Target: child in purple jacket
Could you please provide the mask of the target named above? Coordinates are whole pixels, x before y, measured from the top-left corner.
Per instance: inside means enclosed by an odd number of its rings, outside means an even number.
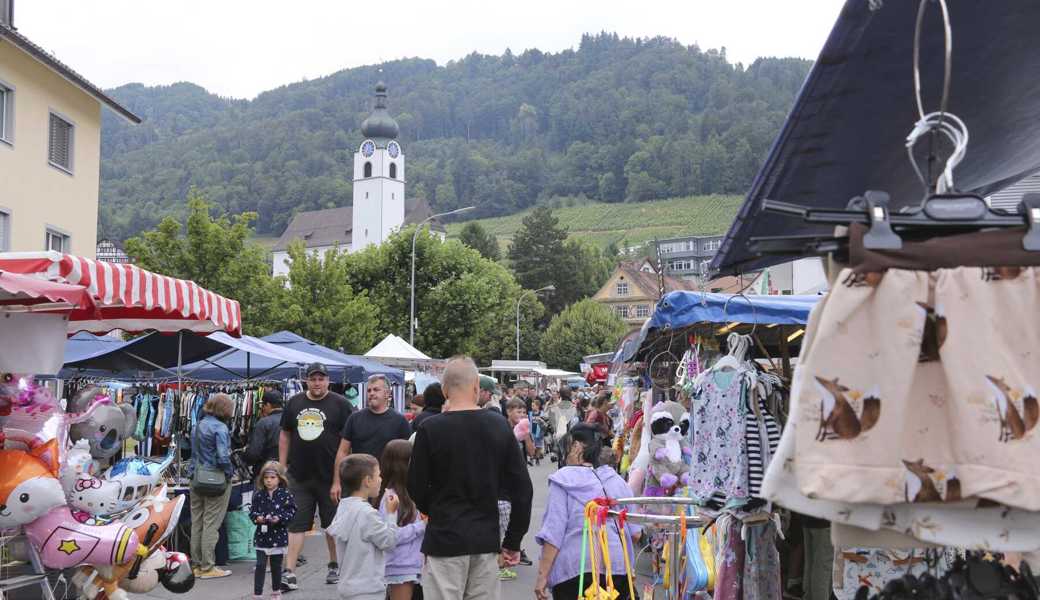
[[[424,559],[420,550],[426,527],[425,519],[419,514],[407,490],[407,477],[412,449],[411,443],[406,440],[393,440],[386,445],[382,454],[380,468],[383,478],[384,491],[380,505],[380,513],[386,514],[385,507],[388,496],[395,496],[399,499],[397,541],[396,547],[387,554],[385,576],[389,589],[389,600],[410,600],[416,584],[420,583]]]
[[[540,530],[535,539],[542,547],[535,592],[537,600],[560,599],[572,600],[583,596],[584,590],[579,590],[582,532],[585,505],[596,497],[621,498],[631,496],[631,491],[625,481],[610,466],[600,466],[599,461],[603,438],[595,425],[579,424],[573,427],[564,439],[564,446],[567,450],[566,465],[549,478],[549,496]],[[619,593],[618,600],[629,600],[629,589],[625,575],[625,562],[616,524],[610,523],[608,533],[614,586]],[[634,563],[633,551],[638,532],[629,525],[624,528],[630,561]],[[592,586],[592,573],[585,573],[585,587]],[[605,574],[601,574],[601,585],[606,585]]]

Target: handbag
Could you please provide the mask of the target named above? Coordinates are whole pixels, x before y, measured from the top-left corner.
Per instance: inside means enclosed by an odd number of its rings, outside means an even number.
[[[192,456],[195,466],[191,481],[191,488],[193,492],[208,497],[216,497],[222,495],[226,490],[228,483],[226,475],[222,469],[202,464],[198,456]],[[198,425],[197,423],[194,434],[194,440],[198,442]],[[200,442],[194,445],[200,448]]]

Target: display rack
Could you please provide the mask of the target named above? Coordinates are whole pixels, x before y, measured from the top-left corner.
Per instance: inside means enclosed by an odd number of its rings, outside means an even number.
[[[56,600],[44,567],[38,553],[31,543],[26,539],[25,535],[21,533],[17,535],[8,535],[0,536],[0,552],[6,551],[14,540],[23,540],[28,555],[31,572],[17,576],[0,578],[0,599],[6,598],[9,593],[19,589],[27,588],[33,586],[39,586],[42,600]]]

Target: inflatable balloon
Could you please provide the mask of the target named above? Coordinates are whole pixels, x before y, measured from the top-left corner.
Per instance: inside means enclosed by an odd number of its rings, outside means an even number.
[[[43,516],[24,526],[26,536],[40,555],[44,565],[49,568],[64,569],[82,565],[102,565],[123,564],[131,560],[136,554],[140,545],[138,538],[133,529],[121,523],[100,526],[83,524],[76,520],[67,506],[63,505],[52,509]]]
[[[195,583],[195,578],[188,558],[185,554],[177,552],[166,552],[166,566],[165,570],[160,572],[160,582],[167,591],[180,594],[189,592],[193,587]]]
[[[92,600],[103,592],[107,598],[116,598],[120,588],[127,591],[146,592],[154,588],[158,581],[158,573],[155,574],[155,582],[148,588],[139,580],[143,569],[145,579],[151,580],[148,564],[153,565],[152,570],[157,570],[166,566],[165,554],[159,547],[172,534],[178,522],[186,498],[182,494],[171,500],[167,497],[167,487],[163,486],[156,490],[135,509],[120,520],[122,524],[134,528],[134,532],[141,543],[134,560],[124,564],[108,567],[86,567],[81,570],[83,584],[79,584],[85,598]],[[151,560],[156,554],[163,558],[158,561]]]
[[[132,436],[137,424],[137,414],[130,404],[114,404],[108,396],[101,393],[96,387],[88,386],[79,391],[70,401],[68,409],[69,413],[84,415],[69,430],[71,443],[86,439],[89,445],[91,455],[98,460],[110,458],[118,453],[124,441]]]
[[[133,508],[151,493],[161,480],[163,472],[171,466],[175,457],[176,447],[172,445],[166,457],[161,460],[137,457],[122,459],[100,476],[96,475],[87,465],[89,454],[85,449],[85,440],[80,440],[68,454],[65,467],[62,471],[62,484],[71,508],[96,516],[113,515]]]
[[[55,475],[57,471],[56,439],[49,443],[42,445],[31,451],[8,449],[0,450],[0,473],[4,479],[0,483],[0,530],[13,529],[37,520],[51,510],[65,504],[64,493]]]

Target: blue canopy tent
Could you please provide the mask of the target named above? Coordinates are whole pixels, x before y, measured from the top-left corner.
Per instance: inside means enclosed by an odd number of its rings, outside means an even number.
[[[352,383],[363,383],[369,376],[378,374],[386,376],[392,383],[403,385],[405,380],[403,371],[361,356],[349,355],[320,345],[297,334],[287,331],[280,331],[261,338],[264,341],[279,347],[289,348],[319,356],[329,361],[334,361],[347,365],[345,369],[346,375],[345,381]]]
[[[822,296],[800,296],[740,295],[683,291],[676,291],[665,295],[658,304],[651,318],[644,324],[639,333],[623,341],[614,358],[614,363],[621,363],[645,357],[651,351],[669,349],[675,341],[680,345],[688,345],[682,333],[690,327],[721,324],[722,334],[732,331],[746,332],[753,328],[760,334],[771,333],[761,342],[767,346],[786,346],[786,342],[798,340],[787,340],[789,333],[783,326],[796,326],[795,331],[805,326],[811,311]]]
[[[847,0],[721,247],[711,266],[723,273],[744,273],[797,258],[801,253],[756,255],[749,246],[752,238],[830,235],[833,225],[807,223],[799,218],[761,211],[765,200],[781,201],[813,208],[844,208],[850,199],[870,189],[889,193],[892,213],[919,205],[924,194],[908,158],[904,143],[918,117],[913,81],[914,34],[918,2],[879,2],[872,0]],[[946,0],[951,24],[953,53],[948,110],[965,121],[971,135],[966,157],[955,172],[957,189],[986,196],[1040,170],[1040,121],[1037,117],[1040,80],[1030,75],[1040,71],[1040,53],[1035,50],[1036,29],[1040,24],[1040,2],[981,2],[977,0]],[[925,112],[938,111],[944,76],[944,32],[937,3],[928,4],[920,44],[920,78]]]
[[[300,376],[300,370],[309,363],[321,362],[329,368],[331,377],[335,380],[344,380],[349,365],[340,361],[287,347],[275,345],[258,338],[247,336],[233,338],[221,332],[215,332],[206,337],[222,344],[227,348],[224,352],[202,360],[188,364],[183,367],[183,375],[187,378],[215,381],[225,381],[251,379],[263,379],[276,380],[296,378]]]
[[[275,346],[297,350],[317,355],[328,361],[334,361],[344,364],[342,383],[352,383],[356,388],[360,399],[365,397],[367,379],[373,375],[384,375],[391,384],[394,408],[402,413],[405,409],[405,376],[402,370],[390,367],[368,358],[346,354],[322,346],[297,334],[287,331],[281,331],[264,337],[263,340]]]
[[[171,375],[175,375],[178,364],[197,361],[213,356],[227,350],[228,346],[206,336],[192,335],[179,337],[155,332],[127,341],[112,337],[95,335],[85,332],[80,332],[68,339],[65,346],[64,367],[59,375],[63,378],[86,375],[93,376],[121,376],[125,378],[138,378],[141,372],[165,371]]]

